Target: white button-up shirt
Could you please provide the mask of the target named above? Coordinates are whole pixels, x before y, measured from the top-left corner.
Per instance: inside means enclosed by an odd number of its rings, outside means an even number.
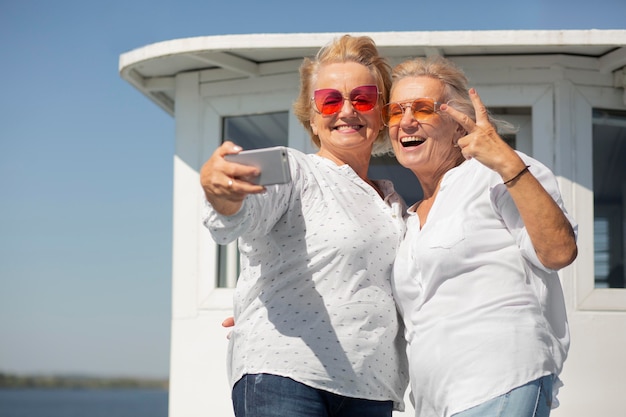
[[[498,174],[472,159],[446,173],[424,227],[420,230],[420,220],[412,207],[409,211],[406,237],[400,247],[394,270],[394,289],[407,329],[411,383],[417,415],[421,417],[446,417],[486,401],[542,376],[560,373],[570,343],[563,295],[557,273],[544,267],[538,259],[516,207]],[[521,155],[533,174],[564,210],[556,179],[546,167],[525,155]],[[561,384],[557,379],[554,394]]]

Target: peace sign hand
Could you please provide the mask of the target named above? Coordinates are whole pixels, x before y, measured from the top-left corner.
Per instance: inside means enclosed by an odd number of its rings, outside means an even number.
[[[468,133],[457,142],[465,159],[474,158],[487,167],[499,173],[503,179],[513,178],[525,165],[519,156],[499,135],[489,119],[487,109],[473,87],[469,91],[469,95],[474,107],[476,118],[475,122],[467,115],[446,104],[442,104],[440,109],[454,119]]]

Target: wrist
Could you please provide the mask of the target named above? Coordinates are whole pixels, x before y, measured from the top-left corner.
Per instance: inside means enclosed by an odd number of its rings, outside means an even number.
[[[503,184],[508,186],[511,185],[515,182],[526,173],[527,173],[530,167],[531,166],[527,165],[512,177],[508,179],[503,181]]]

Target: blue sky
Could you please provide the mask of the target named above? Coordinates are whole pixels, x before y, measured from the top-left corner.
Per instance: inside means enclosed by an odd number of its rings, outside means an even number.
[[[35,373],[70,373],[167,378],[169,371],[172,211],[172,164],[174,148],[174,120],[118,76],[118,58],[126,51],[164,40],[195,36],[258,33],[532,29],[626,29],[626,3],[622,0],[571,0],[510,2],[498,1],[473,2],[454,0],[444,2],[319,1],[308,3],[292,1],[109,0],[105,1],[73,0],[0,0],[0,237],[0,372]]]

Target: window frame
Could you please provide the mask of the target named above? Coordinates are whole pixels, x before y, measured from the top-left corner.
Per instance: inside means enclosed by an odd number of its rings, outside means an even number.
[[[618,288],[595,288],[594,251],[594,207],[592,165],[593,161],[592,146],[593,109],[598,108],[625,111],[626,107],[623,91],[615,88],[595,86],[576,86],[572,94],[573,116],[572,124],[575,140],[573,147],[577,170],[573,173],[575,202],[575,217],[579,226],[579,253],[575,265],[576,290],[575,297],[577,310],[590,311],[626,311],[626,289]]]

